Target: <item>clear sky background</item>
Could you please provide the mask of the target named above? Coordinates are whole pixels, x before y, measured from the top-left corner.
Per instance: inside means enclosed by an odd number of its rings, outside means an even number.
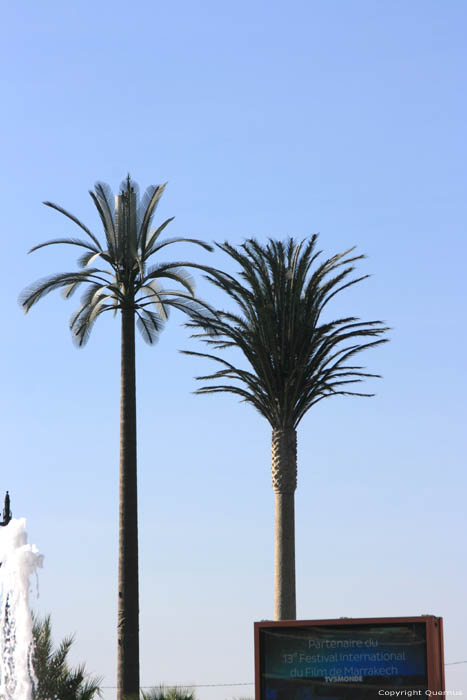
[[[4,261],[2,276],[2,456],[0,490],[10,489],[14,516],[27,516],[29,537],[45,555],[36,610],[51,614],[56,638],[76,632],[73,657],[115,687],[119,388],[119,323],[108,318],[96,326],[87,348],[77,351],[72,344],[67,323],[77,303],[52,294],[24,317],[16,301],[22,288],[43,275],[74,268],[75,251],[57,247],[25,255],[30,246],[49,238],[78,234],[72,223],[41,204],[47,198],[69,209],[98,232],[100,223],[87,192],[100,179],[116,189],[129,170],[142,187],[169,181],[157,218],[176,217],[167,233],[240,244],[246,237],[304,237],[320,231],[320,246],[328,256],[354,245],[369,257],[358,268],[373,277],[334,300],[333,313],[385,320],[391,327],[391,342],[365,355],[368,370],[384,375],[366,386],[378,394],[374,399],[339,398],[320,403],[304,419],[299,430],[299,483],[296,499],[298,617],[306,619],[431,614],[444,616],[446,663],[467,660],[467,609],[465,424],[466,96],[465,86],[467,5],[461,0],[281,1],[64,2],[3,3],[0,33],[2,166],[0,170]],[[139,342],[137,350],[141,576],[141,684],[187,682],[206,684],[253,683],[253,621],[273,617],[273,496],[270,473],[270,428],[263,418],[231,396],[194,397],[194,376],[209,370],[209,364],[177,353],[182,348],[197,348],[175,313],[155,349]],[[222,700],[253,695],[253,686],[198,689],[199,700]],[[169,256],[230,267],[224,257],[181,246]],[[467,691],[467,664],[447,665],[447,689]],[[204,281],[199,280],[199,294],[223,304]]]

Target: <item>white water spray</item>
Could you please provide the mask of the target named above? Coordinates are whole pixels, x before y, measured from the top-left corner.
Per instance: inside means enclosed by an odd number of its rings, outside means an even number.
[[[31,663],[32,643],[32,619],[29,604],[30,578],[42,564],[43,556],[39,554],[37,547],[27,543],[26,518],[12,519],[6,526],[0,528],[0,700],[31,700],[32,694],[33,671]]]

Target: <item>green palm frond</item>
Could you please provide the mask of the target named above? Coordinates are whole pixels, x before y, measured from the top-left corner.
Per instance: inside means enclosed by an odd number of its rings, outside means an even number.
[[[352,277],[357,262],[363,259],[364,255],[354,255],[354,247],[319,263],[321,252],[316,249],[318,235],[314,234],[310,239],[298,242],[292,238],[282,241],[270,239],[265,246],[252,238],[237,248],[227,243],[216,245],[240,266],[237,277],[214,269],[205,276],[209,281],[228,295],[237,305],[238,311],[219,310],[209,315],[197,313],[185,324],[194,331],[193,336],[202,340],[212,349],[222,351],[235,347],[240,350],[250,367],[249,371],[235,366],[211,352],[184,352],[223,364],[223,369],[196,379],[209,382],[198,389],[197,393],[232,392],[254,406],[275,427],[296,427],[310,407],[325,397],[338,395],[357,396],[373,396],[355,389],[355,385],[375,375],[349,362],[354,355],[388,341],[383,336],[388,329],[381,321],[362,321],[355,317],[347,317],[324,323],[319,319],[324,307],[340,292],[365,279],[369,276]],[[219,385],[218,379],[231,380]]]
[[[41,279],[23,291],[20,296],[20,304],[27,313],[34,304],[53,290],[74,285],[74,289],[79,285],[85,282],[89,282],[93,278],[100,279],[95,273],[101,270],[87,270],[82,272],[70,272],[53,275]]]
[[[117,239],[114,222],[109,213],[107,207],[107,202],[90,190],[89,194],[93,200],[100,217],[106,238],[108,250],[112,259],[118,261],[120,257],[119,254]]]
[[[95,190],[97,195],[105,206],[112,223],[115,223],[114,196],[111,189],[107,183],[101,182],[97,182],[95,186]]]
[[[82,347],[87,343],[94,324],[98,317],[106,311],[114,311],[114,304],[105,303],[112,298],[104,295],[104,297],[98,297],[95,301],[80,309],[75,315],[70,323],[70,329],[72,332],[72,338],[77,347]]]
[[[79,219],[69,212],[62,207],[54,203],[45,200],[44,204],[49,207],[54,209],[61,213],[65,216],[70,219],[83,230],[84,230],[91,239],[98,249],[100,249],[100,244],[98,240],[94,235]]]
[[[77,263],[80,268],[84,268],[88,266],[92,263],[100,259],[104,260],[107,263],[112,266],[113,262],[112,257],[106,249],[101,251],[90,251],[83,254],[78,258]]]
[[[162,685],[158,688],[153,688],[149,690],[141,690],[141,700],[196,700],[195,691],[187,688],[179,687],[166,687]]]
[[[152,345],[156,343],[165,321],[156,313],[147,309],[138,309],[136,313],[137,315],[137,327],[140,332],[143,339],[147,344]]]
[[[73,636],[66,637],[55,650],[53,646],[50,615],[41,620],[34,616],[33,625],[33,635],[34,643],[32,657],[32,664],[36,678],[32,695],[34,700],[92,700],[102,696],[100,690],[101,679],[88,676],[84,663],[75,668],[69,668],[68,656],[74,640]]]
[[[169,306],[178,309],[190,317],[197,318],[202,314],[207,318],[214,317],[214,313],[210,305],[202,300],[184,292],[176,291],[163,291],[163,297],[165,306]]]
[[[154,304],[158,314],[163,321],[168,321],[169,309],[165,302],[165,297],[167,292],[160,287],[154,279],[149,282],[141,286],[138,291],[139,296],[135,299],[136,306],[141,309]]]
[[[146,212],[151,202],[153,196],[158,187],[159,186],[151,185],[146,188],[146,190],[140,198],[137,210],[137,216],[138,230],[141,231],[142,223]]]
[[[52,291],[61,288],[64,298],[70,298],[78,288],[85,286],[86,290],[79,309],[71,316],[70,327],[73,340],[80,347],[85,344],[97,318],[107,310],[116,311],[127,308],[139,313],[137,318],[138,326],[146,342],[153,344],[168,318],[169,307],[176,308],[190,315],[204,311],[209,315],[209,306],[196,298],[194,280],[187,268],[193,267],[211,273],[212,268],[188,262],[162,263],[148,266],[148,259],[170,244],[183,242],[194,244],[213,251],[212,246],[198,239],[174,238],[161,241],[159,237],[173,218],[166,219],[156,230],[150,228],[159,201],[166,185],[149,187],[138,202],[138,186],[128,177],[122,184],[122,191],[115,199],[108,185],[99,181],[90,195],[98,212],[104,230],[105,246],[101,245],[92,232],[76,217],[58,205],[48,202],[44,203],[63,214],[81,228],[90,239],[62,238],[47,241],[32,247],[31,252],[46,246],[63,243],[86,249],[77,260],[79,270],[47,276],[22,291],[19,300],[26,314],[35,303]],[[163,288],[167,280],[180,287],[179,291]]]
[[[146,252],[146,244],[149,228],[158,203],[163,193],[167,183],[162,184],[164,185],[149,187],[146,191],[144,196],[146,201],[148,202],[145,206],[143,215],[142,216],[141,224],[139,232],[139,239],[138,243],[145,258]],[[155,237],[159,236],[156,231]]]
[[[151,247],[148,243],[147,252],[147,258],[153,254],[158,252],[165,247],[174,243],[183,242],[192,243],[201,247],[205,250],[211,252],[215,249],[211,245],[199,239],[181,237],[179,238],[167,239],[156,245],[154,243]],[[156,239],[160,232],[159,229],[153,234]],[[173,218],[169,220],[167,221],[173,220]]]
[[[194,296],[194,279],[187,271],[177,264],[172,264],[168,265],[163,263],[159,265],[150,267],[145,276],[145,280],[169,279],[176,282],[185,288],[190,295]]]
[[[78,246],[83,247],[91,251],[91,255],[96,253],[100,250],[96,246],[89,243],[81,239],[69,238],[63,238],[59,239],[54,239],[37,245],[31,248],[28,252],[29,253],[33,252],[39,249],[50,245],[61,244],[65,244],[74,245]]]

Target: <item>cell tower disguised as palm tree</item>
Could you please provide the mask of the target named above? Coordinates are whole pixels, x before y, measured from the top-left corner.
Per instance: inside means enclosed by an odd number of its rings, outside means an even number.
[[[213,374],[196,378],[216,382],[199,388],[197,393],[232,392],[252,405],[267,419],[272,428],[272,473],[275,498],[275,618],[279,620],[296,618],[294,506],[294,494],[297,485],[296,428],[308,410],[324,398],[337,395],[372,396],[354,390],[355,384],[368,377],[376,377],[350,361],[363,350],[387,342],[381,335],[387,330],[380,321],[362,322],[353,316],[325,322],[321,317],[323,310],[336,294],[368,276],[349,279],[356,262],[365,256],[353,254],[353,248],[318,264],[320,252],[316,250],[317,234],[306,242],[297,243],[291,238],[284,242],[272,240],[264,247],[252,238],[237,249],[227,243],[218,246],[240,266],[239,277],[211,269],[208,279],[232,298],[239,311],[218,311],[209,317],[202,313],[187,323],[212,350],[240,349],[250,366],[247,370],[233,365],[226,356],[190,351],[186,354],[208,358],[220,363],[222,368]],[[362,343],[362,338],[380,338]]]
[[[119,563],[118,604],[118,700],[139,698],[139,627],[136,413],[135,360],[135,321],[145,341],[150,344],[155,343],[172,307],[189,314],[208,308],[195,297],[193,280],[184,268],[190,264],[184,262],[149,264],[151,258],[169,244],[188,241],[211,251],[212,247],[200,240],[181,238],[160,240],[160,235],[173,217],[166,220],[156,229],[151,228],[154,213],[165,186],[150,186],[139,200],[137,186],[129,177],[122,184],[120,194],[114,198],[108,185],[99,182],[90,194],[98,211],[105,233],[104,246],[81,221],[58,205],[48,202],[44,203],[68,217],[84,231],[86,239],[65,238],[47,241],[32,248],[30,252],[54,244],[69,244],[85,249],[78,261],[79,270],[53,275],[37,282],[21,294],[20,302],[26,313],[40,299],[53,290],[61,288],[65,297],[70,297],[81,285],[85,285],[81,306],[71,318],[70,327],[73,338],[79,347],[85,344],[97,318],[105,312],[121,312],[121,401],[120,448]],[[176,289],[165,289],[161,283],[168,280],[176,283]]]

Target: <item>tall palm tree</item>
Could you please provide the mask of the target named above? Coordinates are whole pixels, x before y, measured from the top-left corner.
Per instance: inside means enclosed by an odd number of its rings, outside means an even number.
[[[196,393],[232,392],[256,408],[272,426],[272,478],[275,495],[275,564],[274,582],[276,619],[296,619],[294,509],[294,493],[297,485],[296,428],[308,410],[324,398],[337,395],[372,396],[355,390],[355,384],[374,375],[351,363],[352,358],[361,351],[387,341],[380,337],[386,330],[381,321],[362,322],[357,317],[345,317],[332,321],[322,320],[322,313],[334,296],[368,276],[351,278],[355,263],[365,256],[353,254],[353,248],[319,263],[320,251],[316,250],[317,234],[299,244],[291,238],[284,242],[271,240],[264,247],[252,238],[236,249],[226,242],[217,246],[241,266],[238,277],[212,269],[206,278],[230,296],[238,306],[237,312],[219,310],[209,317],[201,311],[185,325],[197,330],[194,336],[202,339],[214,351],[238,348],[249,363],[249,370],[236,366],[226,358],[209,352],[184,351],[188,354],[211,359],[222,365],[219,371],[196,379],[215,381],[198,389]]]
[[[80,348],[85,344],[97,318],[105,312],[121,313],[121,406],[120,429],[119,573],[118,596],[118,700],[139,697],[139,631],[136,414],[135,363],[135,322],[145,341],[151,345],[156,341],[172,307],[189,314],[208,307],[195,298],[193,280],[184,268],[195,264],[183,262],[149,264],[152,257],[168,245],[178,242],[190,242],[212,251],[211,246],[199,240],[182,238],[160,240],[160,235],[173,218],[166,219],[156,230],[151,227],[154,214],[165,186],[150,186],[139,200],[137,185],[128,178],[122,184],[120,194],[113,198],[110,187],[100,182],[90,194],[98,211],[105,233],[104,244],[78,219],[60,206],[49,202],[44,203],[65,215],[81,228],[87,236],[83,239],[65,238],[50,240],[33,247],[30,252],[46,246],[63,243],[83,248],[84,252],[78,260],[79,270],[53,275],[39,281],[22,293],[20,301],[26,313],[40,299],[53,290],[61,288],[66,299],[82,285],[86,285],[81,305],[71,318],[70,327],[73,339]],[[165,280],[176,283],[177,289],[166,289],[160,284]]]

